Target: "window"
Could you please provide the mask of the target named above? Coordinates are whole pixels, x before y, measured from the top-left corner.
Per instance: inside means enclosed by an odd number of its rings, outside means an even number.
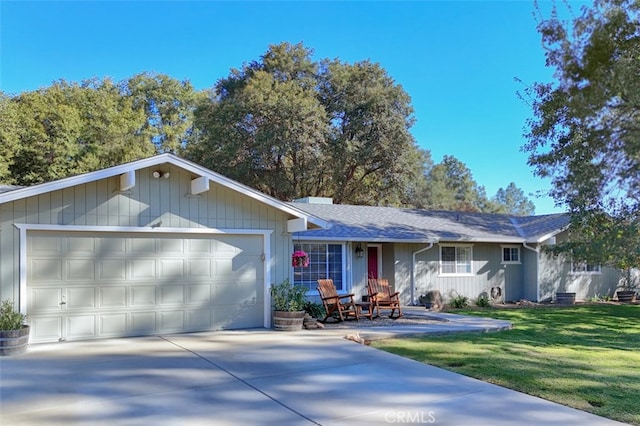
[[[345,286],[343,272],[343,244],[315,243],[296,243],[294,246],[294,251],[301,250],[305,251],[309,257],[309,266],[305,267],[294,267],[293,281],[294,285],[300,285],[306,287],[308,291],[316,291],[317,279],[332,278],[337,290],[341,291],[345,290]]]
[[[601,266],[599,265],[588,264],[587,262],[572,262],[571,267],[571,274],[596,274],[601,273]]]
[[[472,246],[441,246],[440,273],[444,275],[468,275],[472,274]]]
[[[513,264],[517,263],[521,263],[520,258],[520,246],[502,246],[502,263],[509,263]]]

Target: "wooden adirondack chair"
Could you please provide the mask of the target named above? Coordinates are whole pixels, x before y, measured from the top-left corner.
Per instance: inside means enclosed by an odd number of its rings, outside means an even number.
[[[368,279],[368,286],[369,300],[371,304],[372,314],[374,309],[376,312],[376,316],[379,316],[380,308],[387,309],[391,309],[391,313],[388,317],[395,319],[400,318],[402,314],[399,298],[399,292],[391,293],[391,288],[387,279],[378,278],[380,279]],[[397,316],[393,316],[397,309]]]
[[[319,279],[317,289],[319,293],[326,312],[326,317],[320,322],[326,322],[327,319],[337,313],[341,322],[349,318],[359,319],[359,308],[354,301],[354,294],[339,295],[334,284],[332,279]]]

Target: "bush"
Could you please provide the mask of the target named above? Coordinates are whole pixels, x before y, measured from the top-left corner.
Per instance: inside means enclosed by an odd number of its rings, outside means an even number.
[[[456,308],[458,309],[467,307],[469,303],[469,299],[465,296],[457,294],[452,298],[451,303],[450,302],[451,307]]]
[[[26,319],[25,315],[15,310],[12,302],[8,300],[4,300],[0,307],[0,330],[17,330],[21,329]]]
[[[325,316],[325,311],[323,305],[315,302],[307,301],[304,305],[304,309],[306,313],[307,313],[314,318],[319,319]]]
[[[305,307],[305,303],[306,287],[292,285],[287,278],[279,284],[272,284],[270,291],[271,292],[273,308],[276,311],[285,311],[292,312],[303,311]]]
[[[491,304],[489,298],[486,294],[481,294],[476,300],[476,304],[479,308],[480,307],[486,308],[491,306]]]

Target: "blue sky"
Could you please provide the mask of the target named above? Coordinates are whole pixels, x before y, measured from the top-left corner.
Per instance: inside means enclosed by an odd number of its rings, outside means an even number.
[[[232,68],[237,68],[265,53],[269,45],[283,42],[302,43],[315,50],[314,59],[337,58],[349,62],[369,59],[380,64],[411,97],[417,120],[412,132],[418,144],[431,152],[434,162],[441,162],[443,155],[453,155],[468,166],[477,182],[492,196],[513,181],[536,205],[536,214],[561,212],[548,197],[538,198],[534,194],[549,189],[551,182],[535,177],[520,146],[526,142],[522,135],[532,109],[515,95],[531,83],[551,81],[553,72],[544,66],[544,55],[536,25],[533,1],[310,2],[174,1],[49,1],[41,2],[0,0],[0,90],[14,94],[47,86],[59,79],[74,81],[95,77],[110,77],[117,81],[145,71],[164,73],[181,80],[186,78],[198,89],[210,88]],[[551,4],[542,0],[541,7],[547,12]],[[580,4],[571,3],[577,13]]]

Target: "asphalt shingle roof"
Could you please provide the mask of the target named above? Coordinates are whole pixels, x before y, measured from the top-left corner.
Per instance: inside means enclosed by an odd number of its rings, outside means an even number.
[[[522,217],[499,214],[420,210],[386,207],[301,203],[290,203],[297,208],[331,223],[331,228],[300,232],[295,235],[313,238],[397,242],[477,241],[513,243],[530,242],[538,242],[564,229],[568,224],[568,214],[557,214]]]

